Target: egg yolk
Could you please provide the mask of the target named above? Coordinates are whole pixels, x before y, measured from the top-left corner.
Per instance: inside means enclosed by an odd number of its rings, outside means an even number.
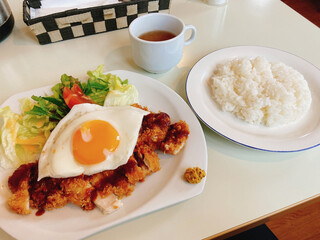
[[[96,164],[101,162],[107,159],[108,155],[112,154],[117,148],[120,142],[120,138],[118,133],[116,129],[109,123],[105,121],[99,120],[93,120],[82,124],[80,128],[76,130],[73,136],[72,147],[74,157],[76,161],[82,164],[89,165]]]

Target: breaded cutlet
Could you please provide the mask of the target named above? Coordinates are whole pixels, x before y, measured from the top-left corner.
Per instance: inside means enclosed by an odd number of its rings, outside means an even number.
[[[155,150],[160,150],[166,153],[173,154],[177,154],[184,146],[189,134],[189,129],[187,124],[183,120],[177,123],[171,124],[169,115],[165,113],[161,112],[159,113],[150,113],[144,117],[142,123],[137,142],[133,153],[127,163],[113,170],[108,170],[88,176],[82,175],[74,177],[64,178],[54,178],[46,177],[37,182],[38,174],[38,163],[31,163],[22,165],[8,178],[8,185],[13,195],[8,200],[8,206],[14,212],[20,214],[30,214],[32,209],[38,209],[36,215],[42,215],[46,210],[50,210],[62,207],[71,202],[85,210],[92,210],[97,206],[104,213],[110,213],[119,208],[121,205],[120,199],[130,195],[134,190],[135,184],[144,181],[146,176],[158,171],[161,169],[158,155]]]

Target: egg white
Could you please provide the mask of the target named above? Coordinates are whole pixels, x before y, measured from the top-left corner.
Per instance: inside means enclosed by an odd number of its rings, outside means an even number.
[[[40,156],[38,167],[38,180],[46,177],[61,178],[77,176],[82,174],[91,175],[102,171],[115,169],[120,166],[127,163],[129,158],[132,154],[137,140],[143,117],[149,113],[149,112],[131,106],[111,107],[104,107],[94,104],[89,104],[85,103],[74,106],[71,110],[58,124],[52,132],[45,145]],[[74,159],[72,151],[72,138],[75,131],[84,123],[91,120],[103,120],[110,123],[118,132],[120,137],[120,142],[118,147],[112,154],[108,156],[108,160],[94,165],[84,165],[79,163]]]

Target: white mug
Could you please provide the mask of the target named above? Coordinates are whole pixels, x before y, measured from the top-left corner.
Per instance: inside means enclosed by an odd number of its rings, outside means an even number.
[[[170,14],[158,13],[151,13],[146,15],[139,17],[132,21],[129,27],[129,33],[131,42],[132,56],[135,63],[140,67],[151,73],[162,73],[167,71],[179,63],[182,58],[183,52],[183,47],[194,41],[196,34],[196,30],[194,26],[190,25],[186,25],[178,18]],[[143,34],[152,31],[168,31],[176,36],[168,40],[160,41],[149,41],[138,38]],[[189,28],[192,32],[188,40],[185,40],[185,33]]]

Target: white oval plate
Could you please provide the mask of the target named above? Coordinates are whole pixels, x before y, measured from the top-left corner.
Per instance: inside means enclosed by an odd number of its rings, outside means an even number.
[[[180,153],[174,156],[159,154],[161,167],[161,170],[146,178],[145,182],[137,183],[134,191],[131,196],[122,199],[124,206],[112,214],[108,215],[104,215],[97,209],[88,212],[82,211],[79,207],[69,204],[63,208],[50,211],[39,217],[35,216],[34,212],[27,216],[21,216],[9,211],[6,202],[10,194],[7,185],[7,178],[13,171],[4,171],[0,172],[1,181],[0,202],[0,227],[9,234],[18,239],[31,239],[35,240],[40,239],[77,239],[82,238],[123,222],[196,196],[202,192],[205,185],[205,178],[198,184],[189,184],[184,181],[182,176],[186,168],[197,166],[207,171],[207,149],[203,131],[197,118],[184,100],[170,88],[160,82],[148,77],[135,73],[122,70],[110,72],[117,75],[123,80],[128,79],[130,84],[137,86],[140,97],[140,104],[147,107],[151,110],[156,112],[160,110],[169,114],[173,123],[179,120],[184,120],[189,124],[190,134],[185,147]],[[51,92],[51,87],[45,87],[14,95],[2,104],[1,107],[9,105],[15,112],[19,112],[19,99],[33,95],[43,95]]]
[[[221,49],[213,52],[207,55],[198,61],[191,70],[186,81],[186,94],[191,107],[199,118],[210,128],[224,137],[237,143],[251,148],[268,151],[281,152],[292,152],[305,150],[320,145],[320,139],[320,70],[310,63],[303,59],[292,54],[279,50],[266,47],[254,46],[238,46]],[[232,114],[226,112],[222,112],[210,95],[209,81],[217,64],[233,58],[250,57],[256,56],[264,56],[270,61],[282,62],[302,73],[307,81],[312,95],[312,102],[310,111],[300,121],[280,127],[271,128],[260,126],[251,125],[235,118]]]

